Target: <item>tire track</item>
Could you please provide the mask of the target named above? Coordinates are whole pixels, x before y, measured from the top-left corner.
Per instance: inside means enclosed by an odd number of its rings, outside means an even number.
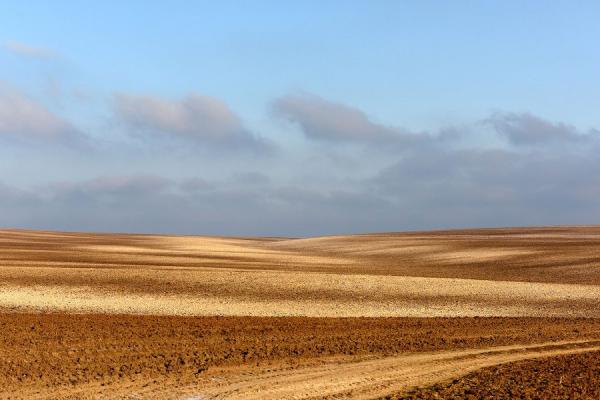
[[[560,342],[518,346],[505,346],[485,349],[454,351],[434,353],[421,353],[357,361],[348,360],[289,370],[256,370],[251,373],[236,374],[234,370],[229,376],[213,377],[200,382],[195,390],[190,388],[178,398],[215,399],[314,399],[339,398],[370,399],[382,397],[391,393],[402,392],[415,387],[429,385],[454,378],[485,367],[528,359],[600,350],[600,340],[588,341]],[[157,398],[164,397],[167,393],[145,393]]]

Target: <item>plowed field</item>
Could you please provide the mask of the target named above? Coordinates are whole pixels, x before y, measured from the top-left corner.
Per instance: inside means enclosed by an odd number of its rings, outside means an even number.
[[[501,386],[532,393],[545,385],[530,372],[542,364],[536,359],[575,360],[571,370],[566,362],[554,361],[564,378],[552,391],[558,394],[577,389],[586,363],[594,366],[600,341],[600,282],[600,227],[566,227],[562,228],[495,229],[344,236],[305,239],[192,237],[71,233],[7,230],[0,233],[0,398],[165,398],[188,399],[223,398],[372,398],[405,395],[416,387],[430,387],[438,382],[447,392],[425,388],[411,394],[423,398],[458,393],[489,396]],[[497,380],[484,378],[496,367]],[[589,393],[593,382],[579,387]]]

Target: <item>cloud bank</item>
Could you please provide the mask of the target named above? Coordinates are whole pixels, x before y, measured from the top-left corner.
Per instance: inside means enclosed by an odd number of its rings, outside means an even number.
[[[277,157],[267,157],[269,143],[243,124],[242,119],[220,100],[195,93],[172,100],[161,96],[118,94],[112,99],[111,110],[126,134],[134,134],[142,143],[166,140],[179,147],[211,149],[211,154],[183,161],[173,155],[162,173],[152,160],[138,158],[138,144],[121,144],[119,157],[130,157],[127,161],[118,160],[123,170],[114,175],[97,168],[97,174],[82,178],[53,176],[51,164],[45,172],[45,184],[27,185],[6,176],[0,181],[1,226],[75,230],[182,233],[195,234],[303,236],[357,232],[514,225],[584,224],[600,222],[600,144],[597,130],[584,131],[566,123],[546,120],[530,113],[497,113],[465,125],[469,135],[457,128],[441,126],[437,134],[430,132],[419,133],[375,122],[362,110],[307,94],[280,97],[271,104],[276,116],[297,125],[308,143],[317,142],[321,145],[298,149],[286,145],[286,132],[280,132]],[[60,142],[80,133],[74,126],[19,91],[0,91],[0,135],[27,139],[32,142]],[[341,163],[323,156],[333,149],[348,162]],[[484,132],[497,140],[482,142],[468,139]],[[208,172],[212,162],[232,168]],[[118,159],[109,154],[98,154],[107,164]],[[250,163],[239,152],[253,152],[256,156]],[[308,165],[315,159],[321,160],[318,166]]]

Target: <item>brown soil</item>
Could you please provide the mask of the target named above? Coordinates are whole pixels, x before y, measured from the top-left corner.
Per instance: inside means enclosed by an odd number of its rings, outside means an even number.
[[[176,268],[203,267],[272,270],[296,270],[318,272],[348,273],[425,277],[438,277],[513,281],[600,284],[600,226],[579,226],[575,227],[514,228],[483,229],[337,236],[304,239],[266,238],[238,238],[77,233],[12,230],[0,231],[0,259],[4,266],[34,265],[38,267],[46,266],[108,268]]]
[[[478,349],[446,351],[439,351],[432,353],[414,353],[380,358],[327,360],[320,365],[300,366],[293,369],[276,368],[264,369],[255,369],[251,371],[220,374],[180,388],[188,397],[238,399],[251,400],[308,399],[331,399],[348,398],[365,400],[386,396],[395,391],[405,391],[412,387],[427,384],[446,379],[492,365],[520,360],[593,351],[600,350],[600,341],[578,342],[556,342],[531,345],[515,345]],[[153,395],[157,392],[147,392],[146,394]]]
[[[207,388],[207,382],[198,380],[223,375],[224,379],[275,368],[288,369],[338,357],[354,362],[358,359],[382,359],[415,352],[437,352],[447,350],[486,348],[518,344],[592,340],[600,338],[600,320],[576,319],[494,318],[433,318],[429,319],[389,318],[374,319],[215,317],[175,317],[40,314],[0,314],[0,356],[0,385],[4,398],[59,398],[77,394],[75,398],[97,398],[102,395],[112,394],[120,398],[132,393],[143,392],[144,397],[169,398],[163,391],[176,394],[179,387],[198,394]]]
[[[149,398],[198,400],[208,398],[273,398],[370,397],[402,392],[498,364],[556,355],[575,357],[572,371],[565,363],[562,385],[583,391],[588,384],[579,379],[588,356],[571,354],[600,349],[600,226],[548,228],[499,229],[344,236],[304,239],[268,238],[234,238],[71,233],[0,230],[0,398]],[[534,361],[517,374],[523,386],[532,390],[542,386],[527,370]],[[493,394],[494,386],[479,386]]]
[[[536,228],[363,235],[306,239],[189,237],[41,232],[7,230],[0,233],[0,310],[15,312],[54,312],[119,313],[165,315],[224,315],[345,317],[428,316],[561,316],[600,317],[600,227],[578,227],[574,228]]]
[[[439,384],[433,387],[411,391],[407,394],[395,396],[386,396],[385,399],[450,399],[454,400],[467,399],[542,399],[552,400],[583,399],[595,400],[600,399],[600,352],[585,352],[587,353],[556,356],[548,358],[522,361],[486,368],[453,381],[448,384]]]

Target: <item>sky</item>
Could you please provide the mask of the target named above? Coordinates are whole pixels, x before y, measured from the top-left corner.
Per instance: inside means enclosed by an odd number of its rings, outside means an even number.
[[[301,237],[352,233],[478,227],[600,223],[600,54],[598,50],[600,3],[592,1],[331,1],[126,1],[0,1],[0,227],[85,231]]]

